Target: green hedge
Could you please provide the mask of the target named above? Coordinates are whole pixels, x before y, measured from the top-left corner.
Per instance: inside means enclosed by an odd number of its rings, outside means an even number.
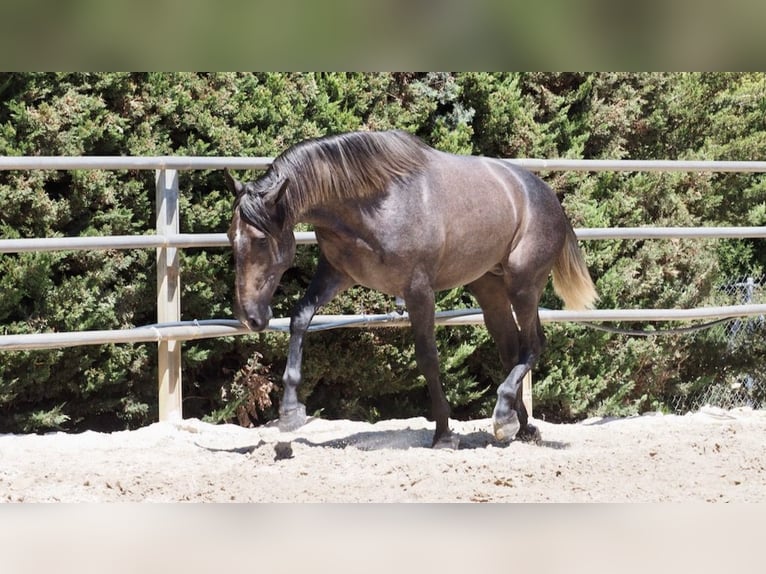
[[[764,74],[404,73],[364,74],[166,73],[7,73],[0,75],[0,155],[219,155],[272,156],[304,138],[350,130],[400,128],[414,132],[436,147],[453,152],[509,157],[760,160],[766,157],[766,78]],[[553,420],[573,420],[593,414],[618,414],[665,407],[670,396],[757,369],[758,342],[732,352],[718,330],[693,337],[629,338],[571,325],[547,325],[549,348],[535,371],[535,415]],[[131,428],[149,423],[156,418],[156,351],[153,345],[136,344],[0,354],[0,431]],[[4,333],[126,328],[155,322],[154,253],[150,250],[0,254],[0,322]],[[656,174],[544,172],[576,227],[653,225],[764,225],[766,218],[766,178],[750,174]],[[721,301],[718,286],[732,278],[763,273],[766,254],[761,241],[705,240],[626,241],[587,241],[583,246],[604,307],[691,307]],[[154,227],[154,185],[151,171],[0,171],[0,236],[7,238],[145,233]],[[405,329],[337,330],[308,336],[303,394],[310,410],[326,415],[371,419],[427,414],[426,390],[415,366],[410,335]],[[184,415],[251,423],[273,418],[287,346],[284,334],[268,334],[184,343]],[[458,417],[488,416],[502,373],[491,341],[481,327],[437,329],[448,395]],[[184,250],[182,258],[182,319],[231,316],[233,269],[228,248]],[[224,232],[228,226],[232,204],[219,171],[193,171],[180,174],[182,232]],[[284,316],[307,284],[317,257],[316,247],[301,247],[276,296],[275,315]],[[394,308],[392,299],[356,288],[332,301],[326,313],[386,312]],[[440,309],[475,306],[462,290],[440,294]],[[547,291],[542,306],[557,308],[560,302]]]

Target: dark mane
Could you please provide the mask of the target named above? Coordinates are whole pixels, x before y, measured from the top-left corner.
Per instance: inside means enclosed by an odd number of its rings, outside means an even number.
[[[303,141],[289,148],[276,158],[267,172],[255,182],[247,185],[247,192],[240,195],[235,207],[245,221],[269,235],[276,235],[285,223],[294,224],[307,209],[324,201],[340,201],[345,199],[371,197],[384,191],[392,181],[408,179],[418,173],[425,164],[427,152],[430,148],[417,137],[402,131],[354,132]],[[270,208],[262,191],[273,189],[286,179],[287,189],[275,206]]]
[[[284,201],[287,216],[292,222],[302,212],[321,201],[368,197],[382,192],[392,181],[412,176],[425,165],[427,146],[418,138],[401,130],[380,132],[354,132],[304,141],[289,148],[276,158],[271,168],[276,178],[288,178],[289,185]]]
[[[235,209],[239,209],[239,214],[245,222],[271,237],[277,236],[282,228],[285,216],[285,209],[281,206],[277,206],[276,211],[268,208],[265,203],[262,195],[255,193],[246,193],[239,197],[235,205]]]

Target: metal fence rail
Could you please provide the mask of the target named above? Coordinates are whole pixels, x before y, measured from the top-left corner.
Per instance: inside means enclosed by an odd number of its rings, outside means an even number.
[[[204,247],[221,247],[228,246],[229,242],[225,233],[206,233],[192,234],[172,233],[163,235],[91,236],[18,239],[0,239],[0,253],[36,252],[74,250],[100,250],[172,247],[179,248]],[[575,232],[579,240],[632,239],[715,238],[766,238],[766,227],[635,227],[631,228],[578,228]],[[295,232],[296,243],[302,245],[316,243],[316,237],[313,232]]]
[[[274,160],[270,157],[206,156],[0,156],[0,170],[60,170],[93,169],[116,170],[124,169],[145,170],[211,170],[227,168],[260,170],[268,168]],[[718,161],[696,160],[607,160],[506,158],[508,162],[533,171],[583,171],[686,172],[736,172],[751,173],[766,172],[766,161]]]
[[[252,334],[239,321],[228,319],[210,319],[161,323],[128,329],[4,335],[0,337],[0,351],[29,350],[120,343],[183,341]],[[723,319],[766,315],[766,304],[752,304],[686,309],[653,309],[568,311],[564,310],[540,310],[539,315],[542,323],[559,322],[593,323],[646,321],[661,322]],[[390,327],[408,326],[410,322],[406,313],[400,315],[395,312],[386,314],[332,315],[316,315],[309,330],[324,330],[337,328]],[[435,322],[437,326],[459,326],[484,324],[483,314],[480,309],[467,309],[456,311],[437,312]],[[287,332],[289,328],[289,318],[277,318],[270,321],[267,331]]]
[[[219,247],[229,245],[225,234],[180,234],[178,171],[232,169],[263,170],[273,162],[272,158],[158,156],[154,157],[60,157],[56,156],[0,157],[0,170],[155,170],[157,215],[154,233],[133,236],[0,239],[0,253],[10,253],[67,250],[101,250],[155,248],[157,253],[157,324],[133,329],[59,333],[13,334],[0,335],[0,350],[40,349],[111,343],[156,342],[159,348],[159,405],[160,421],[181,417],[181,341],[205,338],[247,334],[247,330],[236,321],[223,319],[180,322],[180,278],[179,249],[191,247]],[[766,173],[766,161],[699,161],[528,159],[506,160],[534,171],[733,172]],[[766,306],[753,304],[694,309],[560,311],[541,310],[541,321],[668,321],[766,315]],[[611,239],[720,238],[766,237],[766,227],[720,227],[664,228],[641,227],[616,229],[580,229],[575,232],[581,240]],[[371,325],[400,326],[409,324],[406,316],[390,315],[317,316],[311,326],[316,329]],[[441,312],[436,323],[447,326],[483,323],[482,313],[470,311]],[[271,320],[269,329],[285,331],[290,320],[281,318]],[[296,233],[297,243],[304,244],[316,242],[314,233]]]
[[[229,246],[229,241],[225,233],[206,233],[192,234],[170,233],[161,235],[131,235],[109,236],[65,237],[18,239],[0,239],[0,253],[57,251],[72,250],[102,250],[173,247],[178,248],[203,247],[218,247]],[[295,232],[297,244],[309,244],[317,242],[314,232]]]

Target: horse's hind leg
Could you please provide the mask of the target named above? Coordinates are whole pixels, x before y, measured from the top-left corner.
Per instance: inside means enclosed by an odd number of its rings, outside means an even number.
[[[466,286],[475,297],[483,311],[485,324],[497,347],[504,370],[507,374],[517,363],[518,357],[518,330],[515,324],[512,309],[503,277],[492,273],[488,273],[477,280]]]
[[[304,296],[300,299],[293,311],[290,324],[290,336],[287,361],[283,379],[284,389],[279,411],[279,428],[283,431],[295,430],[306,422],[305,406],[298,401],[297,391],[302,379],[301,372],[304,336],[317,310],[332,299],[336,293],[349,287],[353,283],[347,276],[334,268],[321,256],[317,268]]]
[[[521,360],[520,351],[529,358],[528,345],[525,337],[523,348],[520,348],[522,339],[521,322],[526,320],[526,313],[511,304],[507,282],[503,276],[489,273],[467,286],[476,298],[483,311],[485,324],[497,347],[504,370],[509,375],[498,389],[498,400],[493,417],[496,437],[501,440],[512,440],[518,433],[521,438],[535,438],[539,436],[537,429],[528,423],[528,414],[523,402],[520,384],[534,361]]]
[[[528,414],[523,402],[522,391],[523,379],[532,368],[541,354],[545,344],[545,340],[539,320],[537,307],[539,296],[535,293],[511,298],[514,314],[514,323],[517,327],[519,346],[518,360],[503,383],[497,389],[498,398],[493,414],[493,424],[497,440],[512,440],[518,432],[521,439],[539,439],[539,434],[536,428],[528,424]]]

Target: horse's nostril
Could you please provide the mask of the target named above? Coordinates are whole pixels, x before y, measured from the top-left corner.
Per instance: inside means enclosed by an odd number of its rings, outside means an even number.
[[[248,328],[254,331],[261,331],[268,327],[269,322],[273,315],[270,306],[264,314],[252,315],[248,316],[246,320],[246,324]]]

